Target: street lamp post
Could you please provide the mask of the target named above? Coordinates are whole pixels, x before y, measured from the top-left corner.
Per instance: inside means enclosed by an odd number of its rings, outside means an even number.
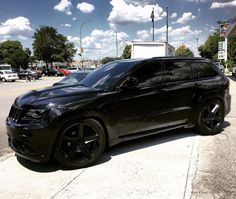
[[[82,39],[82,29],[85,23],[91,20],[89,19],[85,19],[81,25],[80,28],[80,49],[81,63],[81,68],[83,68],[83,54]]]

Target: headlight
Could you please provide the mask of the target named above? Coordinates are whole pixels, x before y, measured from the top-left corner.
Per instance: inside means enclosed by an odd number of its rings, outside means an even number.
[[[48,113],[48,109],[31,109],[27,110],[27,111],[25,115],[25,118],[40,119],[45,117],[45,115],[46,117]]]

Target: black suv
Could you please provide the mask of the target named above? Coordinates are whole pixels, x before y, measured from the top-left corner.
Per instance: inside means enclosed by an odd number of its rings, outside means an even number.
[[[231,97],[229,93],[229,81],[215,65],[205,59],[195,58],[181,58],[171,57],[169,58],[154,58],[142,60],[122,60],[109,63],[91,73],[77,85],[66,85],[31,91],[18,97],[12,106],[6,122],[10,145],[17,155],[32,161],[47,162],[53,155],[63,166],[71,168],[86,167],[97,161],[103,153],[106,146],[111,146],[124,141],[177,128],[189,128],[196,127],[196,130],[202,134],[216,134],[222,131],[223,124],[225,115],[229,113],[230,109]]]

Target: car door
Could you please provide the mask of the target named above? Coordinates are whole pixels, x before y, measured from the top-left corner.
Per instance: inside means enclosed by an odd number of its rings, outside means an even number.
[[[193,104],[193,98],[194,92],[193,87],[194,87],[192,70],[188,62],[183,60],[165,60],[164,63],[164,81],[167,86],[166,95],[168,95],[168,107],[164,107],[166,108],[166,113],[168,116],[168,120],[169,126],[183,125],[187,123],[191,113]]]
[[[1,80],[3,76],[3,72],[1,71],[0,71],[0,78]]]
[[[163,104],[166,104],[167,97],[165,94],[165,86],[162,80],[162,62],[159,60],[155,61],[150,61],[140,65],[139,67],[130,74],[130,77],[138,79],[138,85],[134,88],[121,90],[118,94],[117,101],[115,105],[115,113],[119,131],[119,136],[126,136],[132,134],[138,133],[159,128],[163,128],[167,126],[163,112]]]

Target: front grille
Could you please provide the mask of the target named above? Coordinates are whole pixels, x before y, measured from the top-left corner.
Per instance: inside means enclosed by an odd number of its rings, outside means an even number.
[[[19,120],[22,115],[23,109],[14,105],[12,105],[9,115],[9,118],[14,121],[16,122],[19,121]]]

